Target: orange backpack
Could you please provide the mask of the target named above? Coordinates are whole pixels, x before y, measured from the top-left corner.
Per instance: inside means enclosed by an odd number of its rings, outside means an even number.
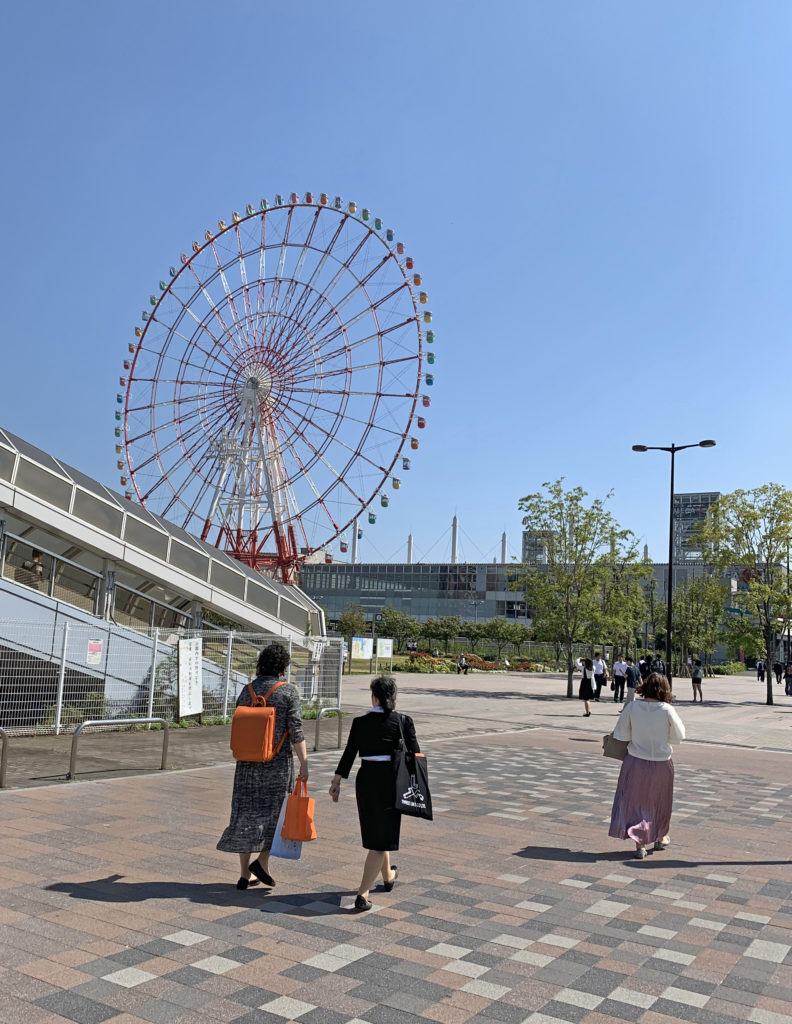
[[[256,762],[269,762],[278,754],[288,733],[286,728],[276,746],[274,746],[274,739],[276,712],[275,708],[267,706],[266,702],[271,693],[286,681],[279,681],[263,697],[255,692],[252,684],[247,684],[253,702],[252,706],[238,706],[233,713],[230,744],[233,756],[237,761]]]

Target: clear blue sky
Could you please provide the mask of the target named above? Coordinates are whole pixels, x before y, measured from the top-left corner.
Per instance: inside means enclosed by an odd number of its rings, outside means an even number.
[[[402,559],[407,532],[415,533],[417,558],[447,559],[451,516],[461,517],[463,558],[493,558],[503,529],[519,551],[517,499],[559,475],[599,496],[614,489],[613,511],[662,558],[667,541],[667,456],[631,453],[631,445],[717,439],[718,448],[688,452],[678,458],[678,490],[729,490],[774,480],[790,487],[787,384],[792,360],[790,68],[792,6],[785,0],[668,0],[662,3],[536,0],[466,5],[440,0],[426,4],[215,2],[181,0],[45,3],[4,6],[2,205],[3,243],[0,424],[117,488],[113,439],[114,396],[128,340],[161,276],[205,226],[264,196],[309,189],[342,195],[383,215],[410,244],[431,299],[438,361],[432,408],[412,469],[360,548],[365,560]]]

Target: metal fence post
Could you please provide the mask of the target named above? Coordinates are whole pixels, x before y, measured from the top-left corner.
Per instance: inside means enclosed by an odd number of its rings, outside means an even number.
[[[338,648],[338,659],[337,696],[338,718],[338,732],[337,745],[340,749],[342,741],[342,724],[341,701],[343,670],[343,640]]]
[[[66,663],[66,658],[69,629],[69,623],[65,621],[63,629],[63,636],[56,699],[55,726],[55,735],[59,735],[61,730],[61,723]]]
[[[227,718],[231,675],[232,660],[233,630],[228,633],[227,651],[225,669],[225,687],[223,707],[223,718]]]
[[[153,714],[154,691],[155,685],[158,652],[159,628],[155,628],[153,634],[152,655],[150,673],[150,680],[147,707],[147,716],[150,720]],[[149,723],[147,730],[151,727]]]

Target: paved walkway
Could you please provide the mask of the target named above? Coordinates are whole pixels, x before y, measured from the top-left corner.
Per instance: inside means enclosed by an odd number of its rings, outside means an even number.
[[[229,765],[1,793],[0,809],[0,1021],[11,1023],[213,1024],[222,1020],[239,1024],[419,1024],[422,1020],[448,1024],[604,1024],[611,1021],[781,1024],[792,1021],[792,866],[789,859],[792,785],[787,754],[696,743],[679,748],[672,848],[640,862],[630,858],[625,844],[608,838],[606,821],[619,765],[601,758],[598,733],[613,719],[613,709],[599,706],[591,720],[567,719],[557,728],[513,727],[487,736],[484,718],[464,724],[478,730],[465,739],[431,738],[428,712],[421,720],[437,810],[435,823],[405,822],[399,879],[392,893],[374,892],[375,910],[359,916],[349,910],[362,862],[352,784],[346,784],[338,806],[325,795],[336,752],[311,757],[320,839],[306,847],[301,862],[275,862],[277,887],[237,892],[235,858],[215,851],[214,844],[227,820],[233,767]],[[685,720],[717,714],[706,707],[681,711]]]
[[[566,700],[566,678],[559,675],[480,673],[466,676],[399,674],[400,704],[412,713],[425,736],[457,736],[485,731],[496,732],[526,727],[569,731],[598,737],[611,729],[616,711],[608,690],[588,720],[581,717],[582,707],[577,700]],[[765,688],[748,675],[704,680],[705,705],[691,705],[689,680],[677,680],[676,692],[690,738],[696,742],[792,752],[792,699],[784,696],[781,687],[774,687],[775,706],[765,705]],[[80,741],[78,776],[84,780],[144,773],[159,767],[162,735],[157,731],[126,733],[89,731]],[[7,785],[11,787],[45,785],[64,781],[69,764],[70,734],[57,737],[11,737]],[[229,762],[229,727],[217,726],[201,729],[171,730],[169,766],[179,770]],[[369,676],[344,676],[343,704],[350,716],[369,705]],[[337,723],[331,718],[321,720],[321,748],[336,747]],[[305,723],[309,747],[315,742],[315,721]],[[343,722],[344,736],[350,725],[349,716]]]

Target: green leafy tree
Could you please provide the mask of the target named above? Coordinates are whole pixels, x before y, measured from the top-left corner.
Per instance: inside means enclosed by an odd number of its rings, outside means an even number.
[[[483,636],[497,645],[497,657],[500,659],[503,647],[508,643],[512,641],[511,629],[513,624],[508,622],[505,618],[499,617],[495,617],[484,623]]]
[[[448,653],[450,642],[463,632],[462,619],[458,616],[445,616],[438,619],[429,619],[423,626],[423,633],[427,638],[439,640],[443,643],[445,653]]]
[[[386,606],[381,609],[381,622],[377,624],[377,633],[384,637],[393,638],[397,643],[397,650],[400,651],[405,641],[417,637],[420,633],[420,624],[405,613],[390,606]]]
[[[622,529],[605,506],[606,498],[586,503],[587,493],[579,487],[566,491],[560,479],[552,483],[544,483],[542,491],[522,498],[518,506],[524,514],[523,525],[542,536],[546,555],[546,564],[525,567],[525,573],[511,586],[522,591],[528,606],[533,609],[535,623],[547,634],[554,635],[563,648],[567,670],[567,696],[573,698],[574,644],[598,642],[602,639],[597,633],[603,622],[603,608],[611,609],[617,598],[614,577],[629,570],[630,580],[646,573],[645,565],[639,561],[634,535],[630,531]]]
[[[651,566],[644,562],[639,562],[634,556],[634,548],[609,545],[608,552],[597,569],[602,579],[600,590],[594,597],[589,625],[590,640],[598,644],[610,644],[617,650],[627,651],[646,620],[646,608],[645,582],[651,571]]]
[[[777,484],[770,483],[750,490],[738,490],[720,497],[710,508],[706,519],[698,531],[698,539],[705,561],[725,575],[737,577],[739,589],[730,596],[734,606],[744,611],[740,625],[745,638],[744,649],[752,649],[762,654],[769,669],[775,659],[779,621],[784,622],[790,618],[790,581],[787,569],[792,541],[792,491]],[[767,671],[766,704],[773,705],[773,672]]]
[[[509,624],[508,629],[509,641],[514,647],[518,658],[521,654],[521,649],[522,645],[530,641],[533,636],[533,630],[524,623],[516,622]]]
[[[686,665],[688,655],[695,658],[701,655],[709,656],[714,652],[724,614],[725,588],[715,574],[707,573],[675,588],[673,596],[673,639],[679,665]]]
[[[439,620],[435,618],[428,618],[425,622],[421,624],[421,637],[429,643],[430,649],[433,645],[433,641],[440,639],[441,635],[441,628],[439,624]]]
[[[467,639],[471,653],[475,653],[476,645],[485,639],[484,630],[484,623],[472,622],[466,622],[462,624],[461,635]]]
[[[365,611],[360,605],[348,605],[340,615],[338,619],[338,632],[351,644],[352,637],[365,635],[368,631]]]

